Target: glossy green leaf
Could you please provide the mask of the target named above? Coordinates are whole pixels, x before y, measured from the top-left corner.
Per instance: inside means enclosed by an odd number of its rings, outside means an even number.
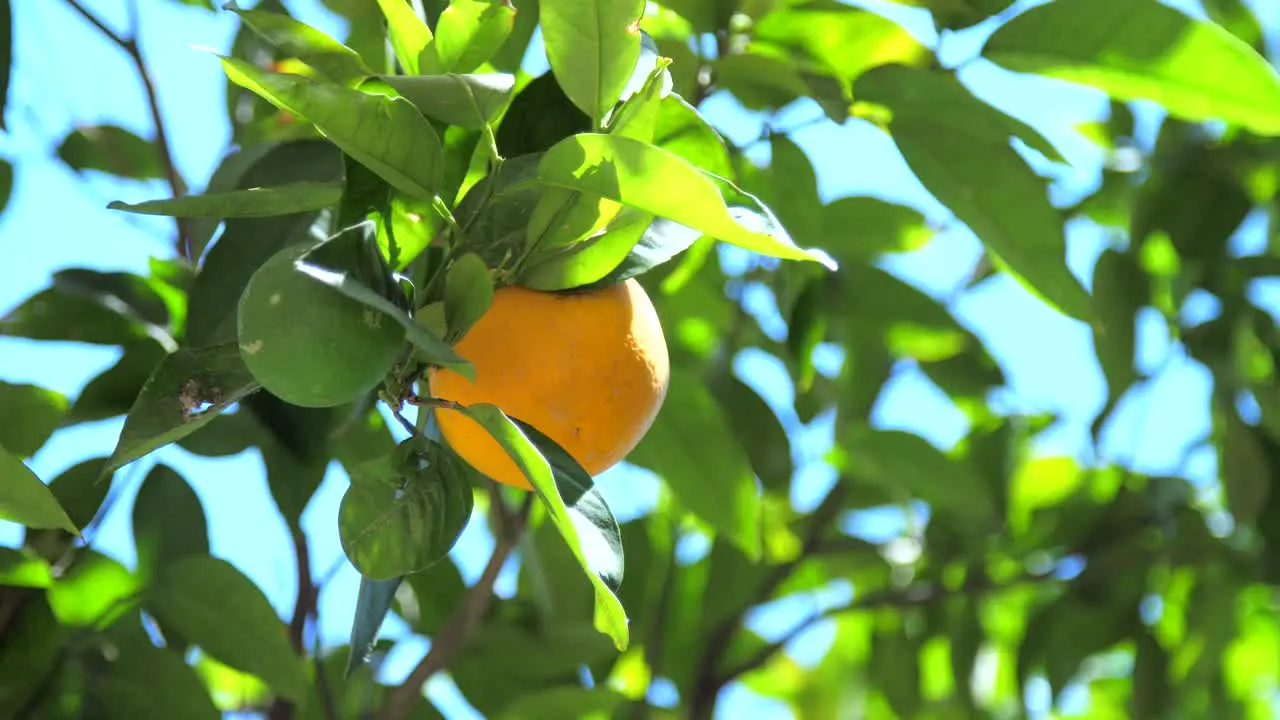
[[[737,546],[748,558],[757,559],[761,553],[761,513],[759,491],[748,457],[713,395],[697,377],[683,375],[677,365],[661,412],[650,430],[630,457],[630,461],[650,469],[662,476],[680,503]]]
[[[120,210],[139,214],[196,218],[266,217],[320,210],[336,204],[342,193],[342,186],[325,183],[295,183],[290,185],[257,188],[202,195],[196,195],[131,204],[115,201],[108,204],[108,209]]]
[[[34,528],[61,528],[78,535],[78,529],[65,512],[47,486],[17,457],[0,446],[0,517]]]
[[[474,71],[494,55],[512,31],[517,9],[504,0],[451,0],[437,20],[435,42],[433,46],[435,61],[435,72],[465,73]]]
[[[338,528],[343,550],[363,577],[373,580],[389,580],[424,570],[447,556],[471,517],[473,497],[467,466],[446,446],[423,440],[424,448],[412,438],[390,455],[370,461],[353,469],[350,486],[344,495],[339,509]]]
[[[58,426],[67,410],[67,399],[59,393],[30,384],[16,384],[0,381],[0,445],[20,458],[27,458],[35,454],[46,442]]]
[[[883,66],[861,76],[854,91],[863,99],[887,106],[893,114],[888,126],[906,161],[923,184],[980,238],[989,251],[1029,290],[1060,311],[1087,322],[1093,319],[1092,303],[1086,291],[1066,266],[1064,229],[1060,214],[1050,205],[1044,184],[1009,145],[1010,136],[1022,125],[972,96],[954,78],[940,73],[897,66]]]
[[[195,555],[187,557],[166,567],[149,589],[144,600],[146,609],[166,626],[172,628],[209,655],[230,666],[259,676],[281,694],[299,703],[307,694],[309,684],[304,664],[293,652],[283,624],[260,589],[228,562],[219,558]]]
[[[417,75],[422,69],[419,65],[419,58],[433,41],[433,34],[427,24],[417,14],[406,0],[378,0],[378,4],[387,22],[388,36],[396,57],[408,75]]]
[[[389,316],[405,328],[407,340],[414,345],[425,360],[441,366],[451,367],[468,376],[474,374],[474,369],[469,362],[457,355],[453,348],[412,318],[406,310],[373,289],[349,272],[326,266],[325,252],[332,252],[336,258],[348,255],[357,244],[366,243],[372,228],[369,224],[346,229],[312,249],[295,264],[297,269],[314,280],[326,285],[367,306]]]
[[[551,252],[533,253],[520,277],[521,284],[532,289],[552,291],[615,283],[652,267],[644,263],[653,258],[652,254],[637,258],[633,250],[648,237],[651,241],[641,252],[647,252],[672,235],[650,235],[654,218],[649,214],[631,207],[622,207],[618,213],[588,239],[578,241],[567,247],[553,248]]]
[[[131,131],[116,125],[81,126],[72,131],[64,138],[57,151],[58,157],[75,172],[95,171],[135,180],[165,179],[167,175],[158,148],[154,142],[140,137]]]
[[[157,465],[147,474],[135,498],[132,513],[132,532],[137,554],[137,571],[141,577],[149,579],[156,577],[164,568],[188,556],[204,555],[209,553],[209,539],[207,523],[201,501],[184,478],[179,473],[165,465]]]
[[[551,69],[560,86],[575,105],[591,118],[595,128],[601,127],[604,117],[618,100],[632,73],[640,54],[641,40],[637,26],[646,6],[642,0],[540,0],[539,9],[542,32]]]
[[[243,10],[233,0],[223,8],[236,13],[245,24],[288,57],[299,59],[333,81],[344,85],[353,86],[374,74],[356,52],[320,31],[285,14],[256,10]]]
[[[531,427],[508,418],[498,407],[488,404],[475,404],[460,410],[487,430],[521,469],[546,507],[550,517],[589,578],[595,589],[595,628],[611,638],[620,652],[630,643],[625,613],[615,594],[623,575],[623,553],[616,521],[588,474],[565,452],[553,442]]]
[[[739,222],[729,210],[715,182],[680,157],[662,149],[627,138],[596,134],[579,134],[558,143],[539,161],[538,178],[549,185],[592,193],[685,225],[718,239],[765,255],[787,259],[815,261],[835,267],[823,253],[798,248],[788,238],[754,230]]]
[[[478,129],[494,119],[505,106],[515,86],[515,76],[506,73],[462,74],[448,74],[417,76],[386,76],[381,79],[415,106],[422,114],[450,125]]]
[[[1216,24],[1194,19],[1156,0],[1060,0],[1025,11],[997,30],[986,43],[982,54],[993,61],[1015,71],[1031,72],[1099,88],[1119,100],[1147,99],[1162,104],[1176,117],[1194,121],[1220,119],[1263,135],[1280,135],[1280,76],[1257,51]]]
[[[890,63],[921,64],[930,56],[929,51],[901,26],[891,20],[867,10],[833,2],[800,3],[786,10],[768,13],[753,29],[753,40],[782,48],[800,60],[812,63],[814,67],[838,77],[847,83],[871,67]]]
[[[677,95],[672,94],[662,98],[654,133],[653,144],[678,155],[702,170],[721,177],[732,178],[734,174],[732,163],[724,140],[719,134],[693,106]]]
[[[265,71],[240,60],[222,57],[223,69],[232,82],[257,94],[278,107],[307,120],[337,146],[383,178],[396,189],[416,198],[431,199],[440,188],[442,167],[442,148],[438,137],[428,121],[407,100],[362,92],[300,76]]]
[[[215,418],[223,409],[259,389],[259,385],[245,367],[236,344],[227,344],[195,349],[183,348],[169,355],[155,368],[130,409],[120,436],[105,470],[114,470],[161,447],[192,433]]]

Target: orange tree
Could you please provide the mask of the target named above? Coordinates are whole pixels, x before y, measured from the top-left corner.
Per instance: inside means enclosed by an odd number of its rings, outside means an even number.
[[[176,218],[175,257],[153,261],[150,276],[69,269],[0,320],[7,337],[119,346],[122,356],[72,400],[31,385],[0,383],[0,514],[27,527],[20,546],[0,549],[0,717],[204,718],[239,709],[279,718],[436,718],[422,685],[445,671],[476,710],[495,718],[711,717],[730,683],[784,701],[801,717],[1019,717],[1035,683],[1088,717],[1271,717],[1280,663],[1276,596],[1280,493],[1270,492],[1280,434],[1275,321],[1247,292],[1251,281],[1280,273],[1270,247],[1243,257],[1226,243],[1252,211],[1276,206],[1280,162],[1280,80],[1261,52],[1265,33],[1239,0],[1205,0],[1206,21],[1150,0],[1062,0],[1020,11],[1006,1],[903,0],[957,36],[996,17],[981,56],[1006,68],[1096,87],[1112,97],[1110,119],[1081,128],[1107,158],[1097,190],[1075,204],[1051,204],[1044,181],[1012,143],[1049,165],[1065,159],[1039,131],[975,97],[931,51],[888,17],[829,0],[781,2],[598,0],[325,0],[353,28],[343,44],[291,17],[277,0],[236,12],[242,27],[223,63],[234,143],[200,194],[189,194],[171,159],[153,84],[146,83],[157,129],[150,141],[110,125],[73,132],[58,153],[72,168],[169,180],[174,196],[112,208]],[[864,195],[821,202],[811,161],[780,128],[765,135],[772,159],[760,166],[707,122],[699,108],[717,93],[769,114],[808,98],[830,123],[870,122],[886,130],[921,183],[984,243],[973,285],[999,272],[1090,329],[1109,396],[1093,427],[1093,444],[1128,394],[1159,375],[1135,363],[1137,315],[1158,316],[1177,348],[1211,371],[1216,484],[1193,488],[1182,464],[1157,477],[1121,463],[1037,454],[1034,444],[1053,416],[1000,413],[987,399],[1008,370],[944,304],[880,267],[884,254],[910,252],[931,234],[918,211]],[[237,567],[210,554],[205,511],[180,474],[161,463],[145,475],[132,514],[137,566],[129,569],[93,547],[120,470],[171,442],[204,457],[260,451],[272,499],[289,525],[300,567],[296,609],[283,621]],[[303,637],[318,613],[301,516],[329,463],[338,462],[350,478],[335,531],[362,580],[348,647],[309,647]],[[915,365],[967,415],[967,436],[946,451],[913,433],[874,427],[870,414],[895,366]],[[124,415],[115,450],[42,482],[26,463],[60,427]],[[834,416],[837,446],[821,461],[840,478],[811,511],[792,505],[796,425]],[[657,508],[620,526],[592,477],[624,458],[662,478]],[[852,598],[801,617],[783,636],[767,640],[743,623],[753,610],[836,584],[852,585]],[[389,651],[377,628],[394,611],[433,645],[402,682],[378,683],[368,661]],[[842,521],[852,512],[924,502],[931,514],[885,544],[857,538]],[[733,360],[747,348],[782,362],[792,385],[780,411],[734,373]],[[1067,268],[1064,224],[1082,219],[1115,231],[1085,284]],[[486,523],[496,542],[489,564],[469,587],[447,555],[468,522]],[[781,338],[743,305],[744,286],[767,289],[788,324]],[[834,638],[816,664],[798,665],[787,643],[820,623]],[[147,71],[140,47],[74,0],[67,5]],[[1142,143],[1128,104],[1143,99],[1164,106],[1156,142]],[[495,578],[513,554],[521,567],[514,595],[494,597]],[[1207,292],[1221,304],[1212,320],[1189,320],[1187,302]],[[551,70],[534,78],[523,60],[538,36]],[[721,263],[717,242],[752,252],[747,270]],[[691,561],[676,552],[685,537],[708,538],[710,551]],[[838,372],[819,371],[820,345],[844,351]]]

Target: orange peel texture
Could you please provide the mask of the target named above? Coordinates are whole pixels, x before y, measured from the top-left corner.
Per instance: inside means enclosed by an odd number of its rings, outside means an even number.
[[[613,286],[579,293],[548,293],[508,285],[496,291],[491,307],[454,348],[475,366],[475,383],[449,369],[437,368],[428,376],[432,396],[466,405],[490,402],[508,415],[530,424],[556,442],[594,476],[615,465],[631,452],[650,428],[665,398],[670,378],[669,356],[659,317],[643,287],[632,278]],[[533,488],[514,461],[478,423],[456,410],[439,408],[436,415],[443,438],[459,455],[481,473],[501,483],[528,490]]]

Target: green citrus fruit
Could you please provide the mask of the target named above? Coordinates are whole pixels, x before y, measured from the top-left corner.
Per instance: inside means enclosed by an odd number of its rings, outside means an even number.
[[[238,302],[237,324],[240,353],[250,372],[269,392],[292,404],[305,407],[330,407],[351,402],[381,383],[397,360],[405,343],[403,327],[385,314],[360,303],[294,269],[294,262],[310,248],[306,244],[290,246],[274,255],[255,272]]]

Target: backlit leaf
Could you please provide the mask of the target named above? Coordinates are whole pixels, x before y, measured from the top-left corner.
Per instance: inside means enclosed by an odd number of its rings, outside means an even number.
[[[72,522],[49,489],[19,458],[0,446],[0,517],[34,528],[61,528],[78,535],[78,529]]]
[[[599,128],[605,116],[618,100],[631,76],[640,54],[641,40],[638,24],[646,6],[643,0],[540,0],[539,9],[542,32],[551,69],[558,83],[574,104],[592,119],[594,127]]]
[[[265,217],[320,210],[336,204],[342,193],[341,185],[325,183],[295,183],[276,187],[264,187],[202,195],[196,195],[131,204],[115,201],[109,203],[108,209],[120,210],[139,214],[181,217],[227,218],[236,217]]]

